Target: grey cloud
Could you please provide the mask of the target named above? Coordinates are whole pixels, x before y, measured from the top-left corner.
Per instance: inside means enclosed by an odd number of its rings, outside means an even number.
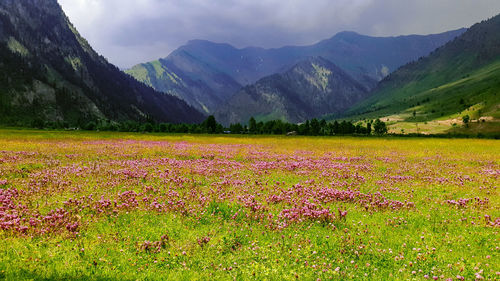
[[[441,32],[467,26],[500,13],[500,1],[494,0],[304,0],[141,0],[58,0],[63,8],[79,31],[97,50],[111,61],[121,67],[129,67],[137,63],[164,57],[176,48],[192,39],[203,39],[219,42],[226,42],[238,47],[254,46],[269,47],[279,47],[285,45],[300,45],[311,44],[330,37],[339,31],[350,30],[373,36],[387,36],[407,34],[425,34]]]

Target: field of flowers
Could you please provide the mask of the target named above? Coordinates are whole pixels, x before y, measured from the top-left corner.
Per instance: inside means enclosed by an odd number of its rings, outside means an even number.
[[[500,142],[495,140],[459,139],[264,137],[153,135],[144,134],[16,131],[0,130],[0,280],[197,280],[347,280],[500,280],[500,197],[498,192],[500,172]]]

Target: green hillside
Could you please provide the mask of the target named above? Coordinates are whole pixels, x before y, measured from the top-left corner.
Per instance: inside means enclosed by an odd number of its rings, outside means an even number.
[[[430,56],[420,59],[401,68],[390,75],[381,82],[370,98],[356,105],[347,112],[347,117],[352,119],[364,119],[383,118],[391,123],[393,132],[408,132],[439,133],[455,131],[465,132],[470,131],[500,132],[499,124],[500,120],[500,15],[489,20],[475,25],[460,37],[433,52]],[[465,114],[471,118],[471,124],[464,126],[462,118]],[[481,126],[473,123],[481,122]]]

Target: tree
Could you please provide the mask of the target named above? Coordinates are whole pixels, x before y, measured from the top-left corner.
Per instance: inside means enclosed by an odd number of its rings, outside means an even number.
[[[159,131],[162,132],[168,132],[168,124],[164,123],[161,123],[159,126]]]
[[[462,119],[463,123],[467,126],[465,127],[468,127],[468,124],[470,120],[470,116],[468,115],[466,115],[462,117]]]
[[[252,134],[256,134],[258,132],[257,128],[257,124],[255,119],[253,118],[255,117],[251,117],[249,121],[249,133]]]
[[[243,130],[244,132],[243,126],[239,123],[235,123],[237,124],[231,124],[229,128],[229,130],[230,130],[232,134],[239,134],[244,133]]]
[[[83,129],[93,131],[91,130],[95,130],[97,125],[96,124],[94,121],[89,121],[84,127]]]
[[[376,119],[374,123],[374,133],[378,135],[382,135],[387,133],[387,127],[385,123],[379,119]]]
[[[355,133],[355,127],[350,121],[348,122],[344,120],[340,123],[340,134],[347,135],[349,135]]]
[[[218,134],[222,134],[224,132],[224,128],[220,123],[219,125],[216,121],[216,126],[215,133]]]
[[[149,123],[145,123],[142,128],[142,131],[145,132],[153,132],[153,124],[152,124],[148,122]]]
[[[32,123],[32,127],[39,129],[43,129],[44,125],[44,123],[43,119],[42,119],[38,117],[34,119]]]
[[[286,132],[286,124],[285,124],[280,120],[279,119],[274,122],[273,121],[272,133],[275,134],[285,134]]]
[[[257,129],[256,128],[256,133],[261,134],[265,133],[264,132],[264,124],[261,120],[261,122],[258,122],[256,127]]]
[[[326,121],[327,120],[321,119],[320,123],[319,121],[320,127],[320,135],[328,135],[329,131],[328,130],[328,125]]]
[[[203,122],[202,126],[206,129],[206,132],[211,134],[215,133],[217,129],[217,125],[218,125],[214,116],[212,115],[211,115]]]
[[[356,123],[355,129],[355,133],[358,134],[367,134],[367,128],[361,125],[363,124],[359,123],[357,125]]]
[[[338,121],[336,119],[333,124],[333,133],[336,135],[341,133],[340,130],[340,125]]]
[[[367,125],[367,135],[370,135],[372,130],[372,127],[371,124],[372,126],[371,122],[368,122]]]
[[[310,131],[310,123],[308,119],[305,123],[300,124],[298,130],[299,130],[299,134],[302,135],[309,135]]]
[[[321,130],[320,123],[316,118],[313,118],[310,122],[310,134],[316,136],[318,136],[320,133],[320,128]]]

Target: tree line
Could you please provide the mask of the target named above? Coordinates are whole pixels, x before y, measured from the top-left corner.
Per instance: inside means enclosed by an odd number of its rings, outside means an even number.
[[[295,124],[281,121],[281,120],[262,121],[258,122],[252,117],[247,124],[234,123],[226,127],[216,121],[215,116],[209,116],[206,120],[199,124],[181,124],[127,121],[119,123],[107,120],[92,121],[87,123],[81,127],[75,129],[107,131],[136,132],[186,133],[197,134],[242,134],[265,135],[295,135],[318,136],[347,135],[382,135],[387,133],[387,127],[385,123],[378,119],[355,124],[350,121],[345,120],[341,121],[328,122],[323,119],[319,120],[315,118],[300,124]],[[51,128],[64,128],[64,124],[52,124]],[[42,128],[41,124],[37,123],[34,127]]]

